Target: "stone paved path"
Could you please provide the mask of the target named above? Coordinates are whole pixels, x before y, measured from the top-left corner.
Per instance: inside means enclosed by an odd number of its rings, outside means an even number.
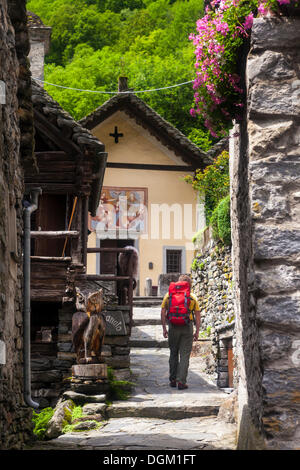
[[[223,422],[217,416],[220,404],[229,396],[214,385],[202,370],[201,357],[191,357],[188,379],[189,389],[182,391],[170,388],[168,378],[168,362],[169,352],[166,341],[162,336],[160,321],[160,309],[155,306],[151,308],[143,306],[134,308],[134,316],[135,326],[132,331],[131,344],[131,370],[133,375],[132,380],[135,385],[130,398],[124,401],[115,401],[107,410],[108,419],[100,429],[81,432],[65,434],[54,440],[39,444],[33,449],[55,449],[136,450],[160,450],[235,449],[235,425]]]

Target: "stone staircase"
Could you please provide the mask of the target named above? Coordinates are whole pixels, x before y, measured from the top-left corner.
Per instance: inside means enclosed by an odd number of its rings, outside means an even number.
[[[169,357],[168,340],[163,337],[160,316],[160,307],[162,299],[156,298],[154,304],[152,298],[143,298],[134,301],[133,318],[134,324],[132,331],[130,343],[131,351],[131,362],[132,380],[135,385],[131,398],[125,401],[114,402],[108,411],[109,418],[126,417],[141,417],[168,419],[182,419],[196,417],[217,416],[221,404],[228,396],[217,388],[203,370],[202,357],[191,357],[188,381],[190,387],[184,391],[170,388],[168,375],[169,371]]]
[[[140,301],[134,303],[133,312],[133,326],[130,341],[131,353],[134,348],[168,348],[168,341],[163,337],[160,317],[161,307],[160,309],[161,302],[158,304],[156,299],[154,306],[148,299],[148,304],[145,300],[142,307]]]
[[[169,352],[167,340],[163,338],[160,320],[160,299],[135,298],[133,313],[134,324],[131,339],[131,368],[133,387],[129,399],[115,401],[111,404],[89,404],[88,411],[95,418],[97,414],[96,407],[100,407],[98,419],[105,418],[104,424],[100,429],[77,433],[67,433],[46,443],[39,443],[36,449],[53,449],[140,450],[194,450],[235,449],[236,425],[218,418],[220,406],[228,399],[228,395],[217,388],[203,371],[203,359],[199,356],[191,357],[188,378],[189,388],[183,391],[169,387]]]
[[[159,296],[149,296],[147,297],[143,296],[133,297],[133,306],[138,308],[139,307],[160,307],[163,299],[163,297]]]

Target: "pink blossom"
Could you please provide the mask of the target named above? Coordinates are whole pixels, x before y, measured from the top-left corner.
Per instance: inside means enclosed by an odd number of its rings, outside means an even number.
[[[251,29],[251,28],[253,24],[253,13],[251,12],[245,19],[244,25],[245,29]],[[277,0],[280,1],[286,1],[284,0]]]
[[[280,5],[289,4],[290,4],[290,0],[277,0]]]
[[[268,12],[268,10],[265,3],[263,1],[258,7],[258,12],[262,15],[266,15]]]

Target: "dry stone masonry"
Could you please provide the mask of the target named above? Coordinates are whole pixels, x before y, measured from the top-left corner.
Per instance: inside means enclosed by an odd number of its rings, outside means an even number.
[[[29,48],[26,25],[25,1],[10,1],[8,6],[6,0],[0,2],[0,78],[5,95],[0,104],[0,339],[1,349],[0,372],[0,448],[5,449],[21,449],[32,433],[31,409],[23,403],[23,307],[22,294],[23,290],[22,249],[21,240],[23,221],[22,199],[24,190],[22,165],[32,161],[32,146],[33,140],[32,125],[32,108],[30,94],[30,77],[27,65],[27,56]]]
[[[237,335],[240,381],[239,386],[240,446],[244,448],[258,447],[257,435],[263,434],[267,448],[292,449],[299,448],[299,420],[300,412],[299,389],[300,378],[299,359],[300,330],[299,313],[299,285],[300,219],[299,206],[300,184],[299,150],[300,138],[299,116],[300,104],[300,18],[259,18],[254,21],[246,72],[248,87],[248,117],[239,129],[240,137],[231,147],[233,254],[234,283],[236,298]]]
[[[234,384],[229,382],[228,371],[228,347],[235,347],[235,318],[233,298],[232,279],[231,247],[216,243],[212,239],[205,248],[197,253],[193,263],[192,277],[193,283],[193,291],[199,300],[201,319],[201,327],[202,335],[207,337],[211,342],[211,360],[207,361],[206,372],[212,375],[219,387],[226,388]]]
[[[72,318],[74,311],[74,306],[65,306],[58,311],[57,342],[54,349],[51,348],[51,344],[46,341],[43,343],[39,343],[39,348],[35,350],[35,344],[32,345],[32,394],[34,398],[39,404],[41,408],[50,407],[55,407],[62,394],[67,390],[71,389],[79,393],[85,393],[85,389],[94,387],[86,380],[83,382],[75,379],[71,381],[72,371],[72,367],[76,362],[76,355],[72,343]],[[130,324],[129,307],[125,306],[111,305],[106,305],[103,312],[106,318],[107,325],[105,338],[101,356],[107,366],[112,368],[116,380],[128,381],[131,379],[130,368],[130,349],[129,345],[130,329]]]

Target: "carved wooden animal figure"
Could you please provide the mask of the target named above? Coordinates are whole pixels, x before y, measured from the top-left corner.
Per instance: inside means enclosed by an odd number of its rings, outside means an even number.
[[[136,248],[132,246],[126,246],[125,249],[126,251],[120,253],[118,258],[119,272],[119,276],[133,276],[133,289],[135,289],[137,284],[136,280],[138,268],[138,263],[139,257],[138,252]],[[128,297],[129,281],[125,279],[124,281],[120,281],[119,286],[119,300],[121,305],[126,305],[128,302]]]
[[[81,361],[81,360],[84,355],[84,350],[83,333],[89,322],[89,317],[86,312],[86,300],[84,295],[80,291],[76,286],[75,290],[76,296],[75,301],[76,311],[72,317],[72,341],[77,358],[78,365]]]
[[[101,289],[96,293],[90,294],[87,300],[87,314],[89,317],[89,322],[87,327],[85,328],[83,336],[85,352],[85,362],[93,362],[92,352],[94,352],[98,362],[103,362],[103,360],[101,357],[101,352],[104,340],[105,335],[106,323],[105,318],[101,311],[104,305],[103,298],[103,290]]]
[[[102,289],[90,295],[86,298],[76,287],[76,307],[80,310],[73,314],[72,321],[72,339],[77,358],[77,363],[102,362],[101,351],[105,335],[105,318],[101,311],[104,305],[103,298],[103,293]]]

